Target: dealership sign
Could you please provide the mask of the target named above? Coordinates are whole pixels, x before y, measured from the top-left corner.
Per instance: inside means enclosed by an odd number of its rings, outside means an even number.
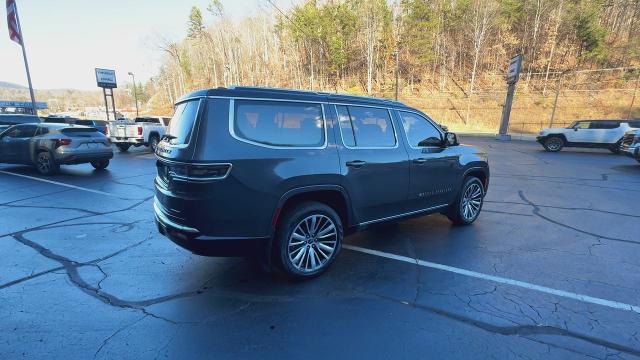
[[[103,88],[115,88],[117,87],[115,71],[113,70],[96,68],[95,71],[97,83],[97,86]]]

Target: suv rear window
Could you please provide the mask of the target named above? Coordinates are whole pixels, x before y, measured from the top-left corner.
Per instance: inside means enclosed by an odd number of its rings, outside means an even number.
[[[196,119],[200,102],[199,100],[193,100],[191,101],[184,102],[177,105],[173,116],[169,123],[169,127],[167,133],[169,143],[175,145],[181,145],[188,144],[195,120]]]
[[[323,114],[321,104],[307,103],[252,100],[235,100],[233,129],[236,136],[249,141],[271,146],[292,147],[319,147],[325,144],[325,134]]]
[[[97,132],[99,131],[95,128],[89,127],[81,127],[83,128],[77,127],[78,128],[73,127],[75,128],[65,128],[59,131],[64,134],[72,137],[77,135],[78,136],[85,134]]]
[[[93,126],[93,121],[89,120],[76,120],[75,123],[76,125]]]

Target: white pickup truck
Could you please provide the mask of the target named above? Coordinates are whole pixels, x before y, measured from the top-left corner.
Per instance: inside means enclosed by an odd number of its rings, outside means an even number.
[[[117,147],[120,151],[125,152],[132,146],[138,147],[143,145],[149,147],[154,151],[161,138],[165,135],[170,118],[164,117],[151,116],[149,117],[138,117],[134,120],[129,120],[123,119],[109,122],[108,130],[106,134]]]

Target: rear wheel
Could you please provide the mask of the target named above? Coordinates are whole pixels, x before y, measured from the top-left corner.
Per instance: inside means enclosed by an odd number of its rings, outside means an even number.
[[[59,166],[54,160],[52,155],[47,151],[43,151],[37,154],[36,163],[36,167],[39,173],[44,175],[48,175],[55,174],[59,170]]]
[[[149,139],[149,145],[152,151],[156,152],[155,151],[159,142],[159,137],[156,135],[151,135]]]
[[[558,136],[550,136],[544,141],[543,145],[546,150],[552,152],[557,152],[561,150],[565,145],[565,142],[563,138]]]
[[[127,152],[129,149],[131,145],[129,144],[118,144],[116,145],[120,151],[121,152]]]
[[[456,201],[449,209],[445,215],[456,225],[468,225],[474,222],[478,217],[481,211],[485,194],[482,182],[476,177],[471,176],[466,178]]]
[[[275,247],[278,263],[287,276],[299,279],[308,279],[321,274],[331,265],[340,250],[343,237],[343,230],[340,218],[334,210],[325,204],[314,202],[307,202],[296,206],[283,215],[276,231]]]
[[[98,170],[102,170],[107,168],[109,164],[109,160],[99,160],[97,161],[92,161],[91,164],[94,168]]]
[[[621,140],[620,140],[614,144],[610,146],[609,145],[609,149],[612,153],[616,154],[619,154],[620,152]]]

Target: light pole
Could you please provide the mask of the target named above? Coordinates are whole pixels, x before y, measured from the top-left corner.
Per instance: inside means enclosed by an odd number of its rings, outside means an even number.
[[[395,100],[398,101],[399,73],[399,51],[397,50],[396,49],[393,53],[394,56],[396,61],[395,78]]]
[[[135,81],[135,77],[134,73],[130,72],[128,72],[128,76],[129,74],[132,78],[133,84],[133,89],[135,102],[136,112],[136,117],[139,117],[138,101],[137,94],[137,86]]]

